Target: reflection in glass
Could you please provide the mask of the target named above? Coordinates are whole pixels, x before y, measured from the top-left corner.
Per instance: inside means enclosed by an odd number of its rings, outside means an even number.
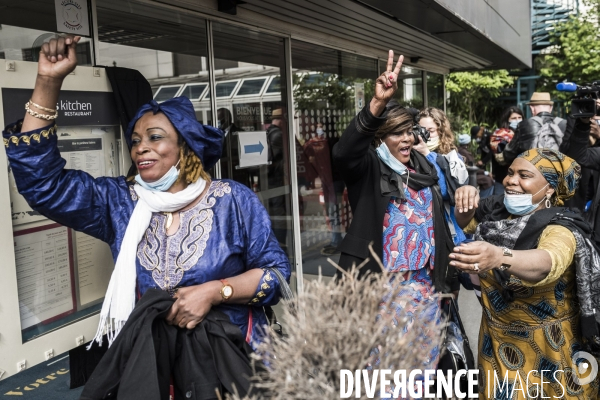
[[[187,84],[182,91],[180,95],[188,97],[191,100],[197,100],[195,101],[201,100],[201,97],[205,90],[208,86],[208,84]]]
[[[216,98],[226,98],[231,97],[232,94],[239,82],[237,79],[236,81],[220,82],[219,81],[216,85],[215,90],[217,94]],[[210,99],[210,93],[208,93],[206,97],[206,99]]]
[[[213,28],[218,126],[226,132],[223,153],[220,163],[222,177],[240,182],[253,190],[268,211],[276,238],[293,262],[293,246],[289,146],[285,78],[280,80],[280,76],[285,76],[284,49],[284,42],[282,38],[220,23],[213,23]],[[249,167],[241,167],[255,150],[262,156],[262,160]],[[276,79],[276,83],[269,86],[269,90],[263,93],[263,88],[268,81]],[[251,146],[240,145],[242,140],[252,140]]]
[[[266,78],[262,79],[250,79],[244,80],[242,84],[237,93],[237,96],[250,95],[256,95],[260,94],[264,85]]]
[[[166,13],[160,7],[127,0],[104,0],[97,3],[98,17],[99,57],[98,64],[103,65],[129,68],[137,70],[150,82],[156,102],[162,102],[177,96],[189,97],[195,109],[197,118],[202,124],[212,124],[210,102],[204,92],[209,92],[208,84],[209,80],[206,20],[177,11]]]
[[[279,93],[281,89],[280,86],[280,78],[279,76],[275,76],[271,81],[266,91],[267,94],[275,93]]]
[[[5,8],[0,12],[0,59],[36,62],[39,60],[39,55],[42,44],[57,36],[54,32],[49,32],[31,28],[38,28],[41,26],[34,21],[21,18],[16,19],[11,17],[20,9],[11,5],[11,7]],[[77,53],[78,65],[87,66],[92,65],[91,50],[91,41],[87,38],[82,38],[78,44],[77,49]],[[16,21],[28,21],[30,26],[13,26],[7,25]],[[44,8],[49,4],[52,6],[47,15],[54,15],[54,4],[47,3]]]
[[[179,91],[181,89],[182,85],[179,85],[175,86],[165,86],[159,87],[157,91],[154,96],[154,100],[158,102],[162,102],[170,99],[176,96],[176,95]]]
[[[300,207],[302,256],[304,273],[317,274],[320,266],[324,275],[334,275],[335,269],[327,262],[327,258],[337,261],[340,257],[337,248],[345,234],[352,217],[345,186],[341,176],[332,163],[332,150],[346,127],[361,108],[368,104],[373,95],[374,82],[377,77],[377,60],[358,56],[298,41],[292,41],[292,61],[294,90],[293,94],[296,112],[294,127]]]
[[[437,74],[430,72],[426,72],[427,76],[427,89],[428,107],[433,107],[438,108],[444,110],[444,76],[441,74]]]
[[[422,70],[407,66],[403,66],[398,80],[398,89],[394,97],[402,106],[411,107],[419,109],[424,108],[423,93],[423,85]]]

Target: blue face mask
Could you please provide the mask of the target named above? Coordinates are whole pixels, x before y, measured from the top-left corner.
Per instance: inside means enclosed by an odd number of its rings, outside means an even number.
[[[505,194],[504,200],[504,204],[508,212],[514,215],[524,216],[534,211],[546,198],[543,198],[540,202],[536,204],[532,204],[532,199],[534,195],[545,189],[548,185],[548,184],[541,189],[533,195],[531,194],[522,194],[518,195],[510,194]]]
[[[166,174],[155,182],[148,183],[143,180],[138,173],[135,177],[136,182],[146,189],[151,191],[155,191],[162,192],[166,191],[174,184],[177,179],[179,175],[179,170],[176,168],[179,164],[179,160],[176,166],[172,166]]]
[[[389,167],[393,170],[399,175],[401,175],[407,172],[407,167],[395,158],[390,152],[386,144],[382,142],[379,147],[377,147],[376,151],[379,158]]]
[[[518,125],[521,121],[510,121],[509,125],[512,130],[514,131],[516,130]]]

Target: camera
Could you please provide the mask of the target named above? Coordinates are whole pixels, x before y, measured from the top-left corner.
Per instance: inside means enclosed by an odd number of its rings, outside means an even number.
[[[590,118],[596,115],[600,115],[600,109],[597,108],[596,102],[600,97],[600,82],[594,82],[586,86],[580,86],[571,82],[562,82],[556,85],[557,90],[565,92],[577,92],[571,101],[571,115],[576,118]]]
[[[415,138],[415,143],[419,143],[417,139],[423,140],[426,143],[430,138],[430,134],[428,130],[420,125],[416,123],[415,123],[412,128],[412,132]]]

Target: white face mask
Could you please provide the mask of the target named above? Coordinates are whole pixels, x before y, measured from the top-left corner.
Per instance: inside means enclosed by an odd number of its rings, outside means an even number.
[[[319,136],[323,136],[324,132],[322,128],[318,128],[317,127],[316,132]]]
[[[137,174],[135,177],[136,182],[146,189],[151,191],[162,192],[166,191],[175,183],[179,176],[179,171],[177,168],[180,162],[179,160],[176,165],[171,167],[163,176],[156,181],[150,183],[146,182],[142,179],[140,174]]]
[[[504,200],[504,204],[506,208],[511,214],[523,216],[528,214],[532,212],[537,209],[542,202],[547,198],[544,197],[538,204],[533,204],[532,201],[533,197],[546,188],[550,184],[546,184],[545,186],[533,195],[531,194],[521,194],[517,195],[513,194],[505,194]]]
[[[439,146],[439,144],[440,140],[438,135],[437,137],[429,139],[426,144],[430,152],[431,151],[435,151]]]
[[[382,161],[399,175],[402,175],[408,171],[405,165],[403,164],[397,159],[392,155],[387,146],[384,142],[380,142],[380,146],[377,147],[376,152],[378,156]]]

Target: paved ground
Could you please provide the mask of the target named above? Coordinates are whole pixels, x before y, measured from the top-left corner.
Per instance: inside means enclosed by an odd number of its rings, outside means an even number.
[[[466,330],[475,359],[477,360],[477,349],[479,329],[482,315],[482,309],[473,291],[469,291],[464,289],[460,290],[458,305],[461,317]]]

